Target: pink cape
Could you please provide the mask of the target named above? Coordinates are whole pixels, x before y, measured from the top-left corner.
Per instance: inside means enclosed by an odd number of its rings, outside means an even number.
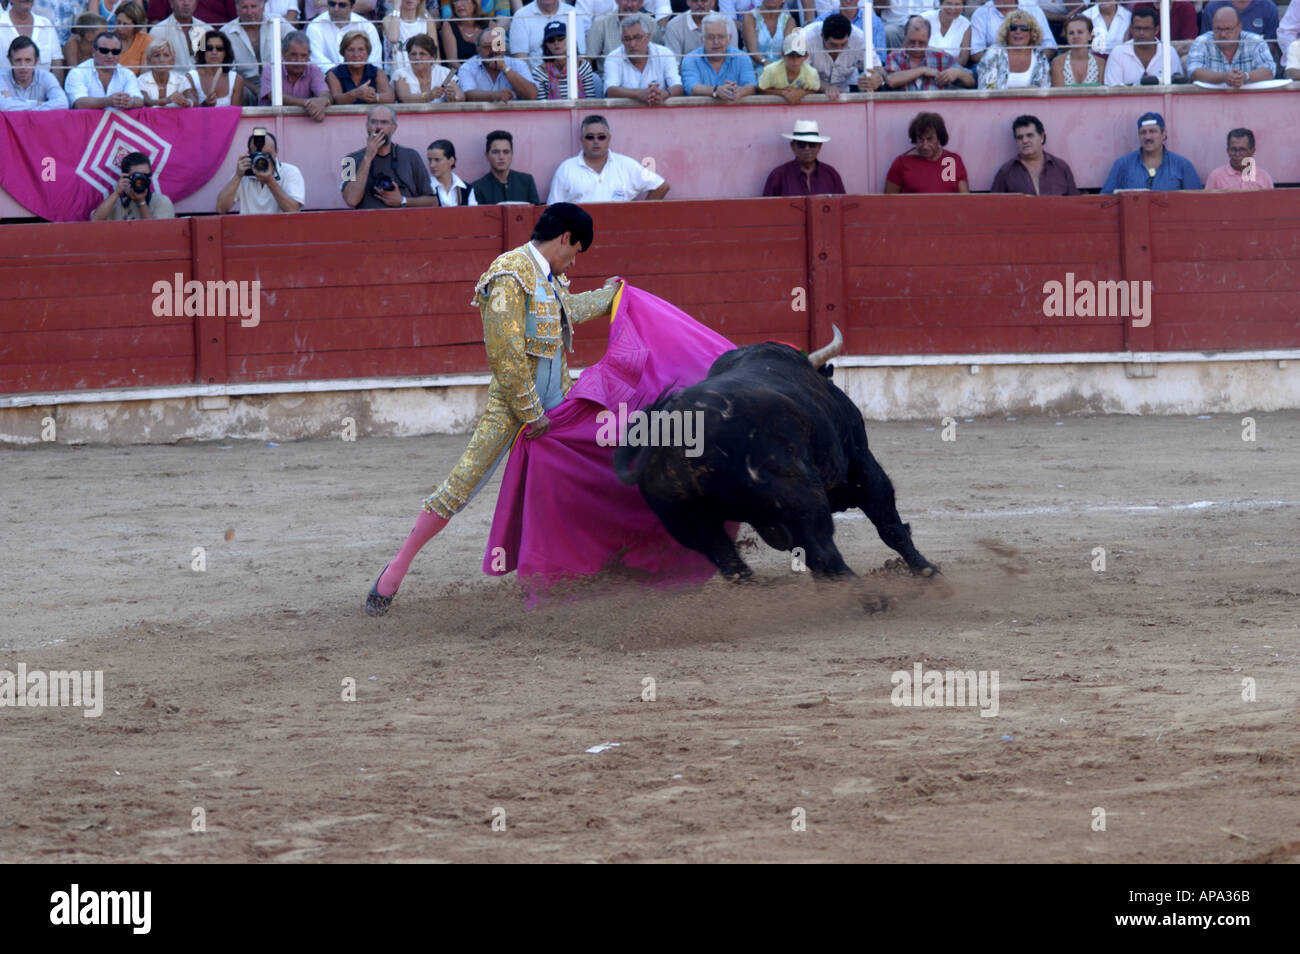
[[[601,412],[618,412],[620,402],[630,411],[650,405],[665,389],[681,389],[702,380],[716,357],[736,346],[664,300],[625,284],[615,301],[606,355],[582,374],[564,402],[547,413],[552,425],[546,435],[534,441],[518,436],[505,469],[483,564],[484,573],[501,576],[515,569],[530,592],[530,602],[556,582],[589,576],[618,565],[657,585],[703,583],[715,573],[715,566],[698,552],[683,547],[671,538],[644,500],[638,487],[623,485],[615,476],[612,463],[615,447],[597,444]]]

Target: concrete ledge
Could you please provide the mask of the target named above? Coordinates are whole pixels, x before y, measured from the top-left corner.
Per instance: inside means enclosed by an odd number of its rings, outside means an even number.
[[[927,420],[1009,414],[1150,414],[1240,413],[1300,408],[1300,351],[1273,352],[1070,355],[845,356],[836,362],[836,381],[871,420]],[[307,439],[468,433],[486,404],[486,374],[417,378],[290,382],[262,385],[191,386],[40,395],[11,395],[0,399],[0,442],[16,447],[50,441],[66,444],[136,444],[218,440],[289,441]]]

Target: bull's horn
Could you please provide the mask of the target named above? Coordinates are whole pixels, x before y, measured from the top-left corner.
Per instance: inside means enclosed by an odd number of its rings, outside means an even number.
[[[809,359],[814,368],[819,368],[829,360],[839,354],[842,349],[843,341],[842,335],[837,326],[833,325],[833,338],[829,344],[808,355]]]

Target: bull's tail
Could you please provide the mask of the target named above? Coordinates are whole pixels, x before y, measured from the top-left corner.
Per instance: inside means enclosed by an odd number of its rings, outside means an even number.
[[[621,443],[613,454],[613,465],[615,474],[622,483],[630,485],[639,483],[646,464],[646,456],[641,454],[642,448]],[[671,402],[673,385],[664,390],[653,403],[641,410],[647,413],[662,409]]]

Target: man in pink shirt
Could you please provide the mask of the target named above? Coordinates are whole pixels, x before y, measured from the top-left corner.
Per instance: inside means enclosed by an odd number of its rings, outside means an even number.
[[[1273,189],[1274,185],[1268,173],[1257,167],[1254,159],[1255,139],[1252,130],[1238,127],[1227,134],[1227,152],[1230,160],[1228,164],[1218,167],[1207,176],[1204,187],[1206,191],[1235,191]]]

